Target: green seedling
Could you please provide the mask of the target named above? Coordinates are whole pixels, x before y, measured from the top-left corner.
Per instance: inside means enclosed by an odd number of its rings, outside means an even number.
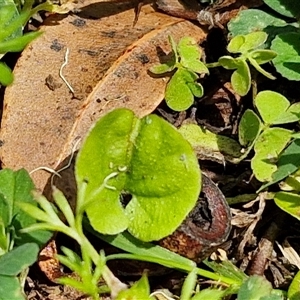
[[[34,0],[25,0],[23,5],[20,5],[21,2],[10,0],[0,0],[0,59],[8,52],[20,52],[32,41],[36,38],[41,35],[41,32],[37,32],[23,33],[23,30],[30,17],[42,10],[51,11],[59,10],[57,7],[49,2],[45,2],[33,8]],[[0,84],[6,86],[13,82],[13,75],[11,70],[4,62],[0,62]]]
[[[300,58],[299,54],[300,46],[299,20],[300,10],[300,6],[298,1],[288,0],[263,0],[267,5],[277,13],[278,17],[275,17],[274,14],[256,9],[251,9],[242,11],[234,18],[229,22],[228,27],[231,36],[244,35],[255,32],[259,30],[264,32],[269,35],[268,40],[265,45],[278,54],[277,55],[272,62],[278,73],[290,80],[300,80]],[[291,18],[288,22],[286,17]]]
[[[253,32],[246,35],[238,35],[233,38],[227,46],[227,50],[238,57],[226,56],[219,57],[218,63],[207,64],[208,67],[214,67],[221,66],[229,70],[234,70],[234,71],[231,77],[231,83],[233,88],[239,95],[244,96],[249,92],[251,85],[251,74],[248,62],[259,72],[270,79],[275,79],[275,77],[263,69],[260,65],[270,62],[276,55],[275,51],[263,49],[258,49],[266,42],[268,35],[264,32]]]
[[[200,61],[202,51],[193,38],[189,37],[183,37],[177,45],[171,36],[168,37],[172,48],[172,59],[166,63],[154,66],[150,70],[153,74],[162,75],[171,72],[173,73],[171,78],[167,85],[165,93],[165,99],[168,106],[175,111],[183,111],[189,108],[194,103],[194,97],[202,98],[203,94],[203,86],[197,81],[200,75],[208,74],[208,70],[204,63]]]
[[[297,169],[299,166],[299,157],[289,155],[290,160],[288,166],[286,163],[286,152],[295,151],[294,148],[296,140],[286,148],[286,147],[293,138],[293,131],[278,127],[273,126],[278,125],[296,122],[300,120],[300,103],[292,104],[282,95],[278,93],[270,91],[264,91],[257,94],[254,100],[254,104],[259,113],[260,117],[252,110],[246,110],[239,125],[239,142],[246,149],[244,154],[248,154],[250,150],[254,147],[255,154],[251,161],[251,167],[257,179],[262,182],[268,182],[268,185],[284,178],[296,170],[293,165],[297,163]],[[279,179],[278,172],[281,176],[285,174],[283,178]],[[265,184],[262,188],[266,188]]]
[[[131,259],[151,262],[193,274],[187,278],[193,282],[185,285],[182,293],[184,297],[190,296],[196,274],[229,285],[240,287],[246,276],[234,276],[227,262],[227,267],[213,272],[196,267],[194,262],[159,246],[144,241],[153,237],[152,229],[142,219],[134,225],[135,230],[130,230],[130,223],[136,216],[131,212],[136,205],[130,206],[131,210],[127,214],[126,209],[130,204],[121,203],[120,198],[130,193],[147,214],[145,220],[148,220],[148,213],[152,218],[151,226],[161,226],[159,232],[173,232],[173,215],[177,214],[183,221],[187,207],[194,203],[194,196],[198,197],[199,191],[200,173],[197,161],[190,146],[176,129],[161,119],[152,115],[139,119],[128,109],[118,109],[109,113],[98,121],[89,133],[76,159],[76,177],[78,188],[76,207],[74,213],[63,194],[57,189],[53,188],[54,207],[43,195],[34,194],[39,207],[31,203],[22,203],[18,205],[29,215],[39,221],[20,231],[24,234],[36,230],[48,230],[63,233],[76,241],[80,247],[80,256],[68,248],[62,248],[63,255],[58,256],[59,260],[80,277],[60,278],[61,283],[71,285],[95,299],[99,299],[99,295],[109,289],[113,297],[120,299],[141,298],[150,299],[148,283],[145,277],[130,289],[116,278],[115,279],[105,262],[114,259]],[[103,253],[98,253],[84,234],[83,227],[101,239],[127,252],[104,257]],[[89,213],[90,207],[97,211],[98,219],[102,219],[100,227],[116,230],[116,224],[124,219],[127,227],[119,227],[116,235],[99,233],[98,224]],[[121,214],[107,217],[115,207],[120,208]],[[184,177],[184,185],[189,182],[189,191],[185,190],[182,179],[176,178],[178,174]],[[101,288],[97,284],[102,277],[107,284]],[[177,196],[169,203],[170,191]],[[164,224],[155,213],[162,212]],[[100,202],[105,202],[106,207],[94,207]],[[66,223],[62,222],[58,215],[64,215]],[[160,166],[164,168],[163,178],[160,174]],[[138,211],[140,217],[145,217],[145,212]],[[178,190],[183,190],[186,195],[178,194]],[[162,189],[167,181],[168,190]],[[146,205],[149,201],[154,210]],[[137,238],[128,232],[136,234]],[[231,293],[237,292],[232,288]],[[184,197],[184,204],[180,203]],[[83,218],[87,211],[87,218]],[[215,296],[221,293],[216,291]],[[188,177],[193,175],[196,179]],[[168,211],[167,216],[163,211]],[[168,215],[172,217],[170,222]],[[157,234],[154,238],[160,238]]]

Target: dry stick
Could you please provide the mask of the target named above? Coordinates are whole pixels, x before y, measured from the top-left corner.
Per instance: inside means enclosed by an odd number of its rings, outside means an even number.
[[[277,237],[280,230],[279,226],[283,221],[284,216],[282,215],[277,218],[277,219],[276,223],[272,222],[261,239],[259,243],[256,251],[247,270],[247,274],[250,275],[258,275],[262,276],[263,275],[266,268],[267,264],[271,257],[274,245],[274,243]]]

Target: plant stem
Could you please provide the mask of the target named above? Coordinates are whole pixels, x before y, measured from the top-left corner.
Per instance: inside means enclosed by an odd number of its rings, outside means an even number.
[[[184,271],[190,272],[195,268],[191,266],[184,264],[179,264],[175,262],[171,261],[167,261],[164,265],[162,262],[163,260],[153,257],[131,254],[125,254],[127,253],[123,254],[115,254],[107,256],[107,260],[118,259],[126,259],[135,260],[146,261],[156,263],[167,266],[168,267],[176,269],[180,269]],[[210,271],[205,270],[200,268],[196,268],[197,275],[198,275],[217,281],[230,285],[235,284],[240,284],[235,280],[228,277],[223,276]]]
[[[221,66],[219,62],[215,62],[213,63],[209,63],[205,64],[207,68],[213,68]]]

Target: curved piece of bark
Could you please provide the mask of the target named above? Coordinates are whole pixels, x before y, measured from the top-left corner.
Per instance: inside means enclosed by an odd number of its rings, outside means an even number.
[[[137,115],[142,116],[152,112],[163,99],[166,82],[163,78],[158,79],[150,76],[147,71],[154,64],[158,63],[157,50],[169,51],[167,35],[172,34],[176,40],[185,35],[193,36],[198,41],[203,40],[207,34],[199,28],[187,21],[158,13],[149,5],[142,7],[136,27],[132,27],[134,16],[134,3],[112,3],[103,1],[88,4],[78,15],[59,16],[55,15],[48,18],[42,28],[44,34],[24,51],[15,68],[15,83],[6,90],[1,133],[0,138],[2,142],[1,153],[2,166],[14,169],[25,168],[30,171],[42,166],[55,169],[70,155],[75,141],[78,137],[82,138],[96,119],[109,110],[121,106],[133,109]],[[31,174],[38,189],[43,190],[51,174],[42,170]],[[74,89],[74,96],[59,76],[59,70],[64,61],[67,48],[69,51],[68,63],[63,71],[65,77]]]

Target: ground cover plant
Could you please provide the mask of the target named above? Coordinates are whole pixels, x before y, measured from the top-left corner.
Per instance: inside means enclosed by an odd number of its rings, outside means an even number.
[[[123,106],[118,104],[96,119],[92,127],[86,130],[78,148],[74,146],[62,169],[53,170],[42,165],[31,173],[23,169],[14,171],[6,167],[0,171],[0,299],[47,299],[30,287],[30,280],[37,282],[42,279],[33,273],[31,264],[44,262],[39,250],[50,248],[48,241],[59,243],[59,252],[50,256],[50,268],[56,268],[57,274],[50,279],[56,284],[70,287],[78,291],[77,298],[104,299],[213,299],[299,299],[299,250],[293,240],[299,238],[299,130],[300,110],[297,83],[299,79],[299,6],[288,0],[265,0],[262,7],[235,10],[236,1],[200,1],[200,7],[208,15],[207,20],[189,14],[192,10],[175,11],[175,1],[164,9],[167,13],[205,23],[212,37],[221,35],[226,41],[221,52],[215,55],[209,36],[200,44],[188,34],[175,38],[168,33],[162,44],[170,46],[163,63],[146,66],[148,76],[157,82],[164,82],[164,103],[153,113],[142,114],[126,107],[126,91],[115,99],[104,99],[104,106],[124,100]],[[40,10],[61,10],[51,4],[17,3],[3,3],[0,13],[0,50],[2,54],[13,51],[20,51],[31,41],[40,36],[40,31],[24,32],[24,26],[32,15]],[[53,174],[43,194],[35,190],[33,173],[45,169]],[[55,177],[64,177],[64,169],[72,169],[77,190],[57,189]],[[12,74],[3,55],[0,72],[0,81],[3,86],[13,84]],[[156,283],[152,276],[158,265],[163,267],[161,278],[169,278],[171,283]],[[130,59],[129,72],[137,82],[140,75]],[[151,59],[146,54],[139,52],[138,61],[145,66]],[[86,19],[74,19],[72,25],[83,30]],[[108,70],[102,82],[112,74],[121,79],[125,74]],[[47,85],[50,90],[60,89],[53,78],[51,84],[48,77]],[[55,234],[68,237],[71,241],[60,243]],[[53,52],[63,46],[55,40],[51,45]],[[128,57],[138,45],[134,44],[123,56]],[[170,276],[169,270],[176,270],[179,280]],[[61,299],[75,299],[74,294],[64,294]],[[132,260],[140,272],[131,273]],[[117,33],[102,31],[103,35],[110,38]],[[63,65],[67,66],[69,52],[67,48]],[[62,67],[59,73],[61,79],[71,87],[62,73]],[[213,39],[213,45],[221,45],[221,39]],[[232,12],[229,23],[221,21]],[[73,100],[81,98],[71,89]],[[155,56],[163,50],[156,46]],[[72,13],[84,16],[84,10]],[[287,249],[286,244],[293,250],[293,257]],[[208,177],[219,183],[217,187]],[[143,263],[156,263],[153,267]],[[99,104],[103,99],[98,98],[95,102]],[[98,56],[90,51],[88,56]],[[161,1],[157,1],[157,6],[162,7]],[[83,109],[90,104],[85,101]],[[218,26],[222,29],[210,29]]]

